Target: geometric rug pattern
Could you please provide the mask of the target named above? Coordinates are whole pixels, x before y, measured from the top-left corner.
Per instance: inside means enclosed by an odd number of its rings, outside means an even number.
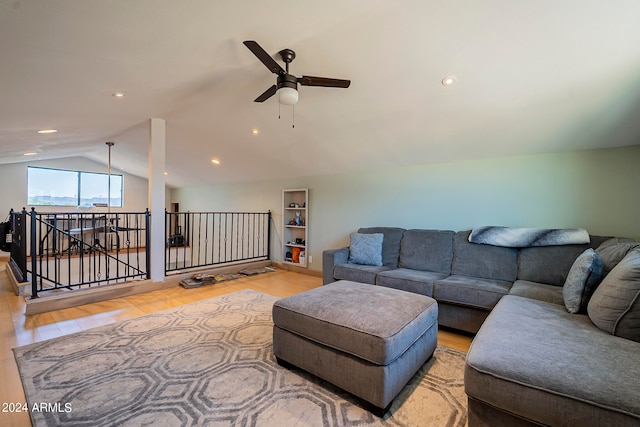
[[[289,370],[278,366],[272,353],[272,305],[278,298],[250,290],[244,290],[230,294],[14,349],[26,396],[34,426],[207,426],[211,427],[232,426],[403,426],[466,426],[466,400],[463,383],[464,353],[440,347],[395,400],[390,412],[382,420],[361,408],[352,396],[323,381],[296,369]]]

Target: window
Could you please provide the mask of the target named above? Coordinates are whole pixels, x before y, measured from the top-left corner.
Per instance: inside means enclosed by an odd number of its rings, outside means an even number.
[[[34,167],[28,166],[28,187],[27,204],[34,206],[71,206],[90,207],[96,204],[108,205],[109,181],[109,175],[104,173],[97,173]],[[123,175],[111,174],[110,207],[122,207],[123,203],[122,195],[123,189]]]

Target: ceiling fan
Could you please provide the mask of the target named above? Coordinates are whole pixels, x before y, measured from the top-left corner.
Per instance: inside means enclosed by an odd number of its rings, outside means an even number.
[[[263,102],[278,92],[280,104],[292,105],[298,102],[298,94],[297,87],[298,83],[303,86],[316,86],[327,87],[348,88],[350,84],[350,80],[346,80],[329,78],[309,76],[296,77],[289,73],[289,64],[295,59],[296,55],[294,51],[290,49],[284,49],[278,52],[285,64],[285,70],[255,41],[250,40],[243,42],[246,47],[273,73],[278,75],[277,80],[277,84],[269,88],[254,100],[256,102]]]

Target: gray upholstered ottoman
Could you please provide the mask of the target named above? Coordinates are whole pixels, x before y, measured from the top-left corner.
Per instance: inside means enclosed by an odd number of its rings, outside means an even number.
[[[376,415],[383,416],[389,408],[393,400],[421,366],[432,356],[437,344],[437,324],[438,312],[436,300],[426,296],[394,289],[348,281],[339,281],[303,293],[279,300],[273,306],[274,331],[273,336],[274,354],[281,365],[294,365],[343,389],[371,404],[373,408],[369,407]]]

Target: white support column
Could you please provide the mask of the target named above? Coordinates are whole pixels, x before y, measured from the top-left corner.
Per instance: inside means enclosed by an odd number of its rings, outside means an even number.
[[[149,197],[148,204],[151,214],[151,225],[150,248],[146,249],[150,251],[150,277],[153,282],[160,282],[164,281],[165,265],[164,267],[165,247],[165,180],[164,176],[165,166],[165,120],[153,117],[150,121],[149,144],[149,188],[148,193]]]

